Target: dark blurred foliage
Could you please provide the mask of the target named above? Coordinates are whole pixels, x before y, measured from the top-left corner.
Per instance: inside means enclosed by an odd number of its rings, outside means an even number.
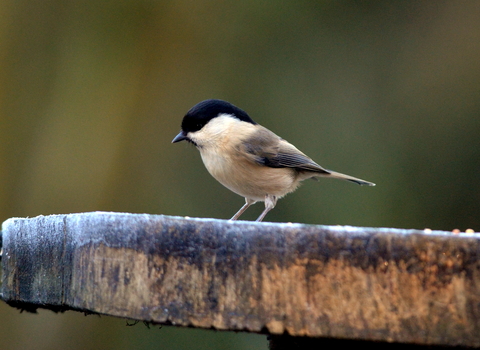
[[[205,170],[197,151],[188,144],[170,144],[187,109],[206,98],[223,98],[246,110],[254,119],[291,142],[323,166],[377,183],[377,187],[361,187],[335,180],[307,181],[298,191],[281,200],[266,220],[329,224],[444,229],[480,229],[479,201],[480,197],[480,1],[287,1],[277,2],[165,1],[143,0],[107,1],[46,1],[4,0],[0,6],[0,210],[3,218],[102,210],[229,218],[245,201],[221,186]],[[171,328],[147,330],[143,325],[128,328],[118,319],[68,313],[59,315],[44,311],[37,315],[22,314],[0,303],[0,345],[6,349],[141,349],[267,349],[265,336]],[[261,212],[263,204],[256,204],[244,217],[251,220]]]

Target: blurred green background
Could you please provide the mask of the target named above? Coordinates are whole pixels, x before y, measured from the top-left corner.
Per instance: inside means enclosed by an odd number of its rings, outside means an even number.
[[[307,181],[298,191],[281,200],[266,219],[272,221],[450,230],[480,229],[480,1],[467,1],[184,1],[127,0],[121,1],[43,1],[3,0],[0,8],[0,219],[98,210],[222,218],[230,218],[245,201],[221,186],[207,173],[195,148],[187,144],[170,144],[186,111],[199,101],[210,98],[226,99],[247,111],[253,119],[285,138],[325,167],[378,183],[373,189],[335,180]],[[124,320],[70,312],[59,314],[41,310],[38,315],[21,313],[0,302],[0,349],[267,349],[266,336],[168,327],[147,329],[143,324],[126,328]],[[263,204],[256,204],[242,218],[253,219],[263,210]]]

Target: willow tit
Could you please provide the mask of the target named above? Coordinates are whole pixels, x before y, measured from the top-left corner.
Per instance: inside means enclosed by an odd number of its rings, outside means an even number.
[[[223,185],[238,195],[245,197],[246,203],[230,220],[237,220],[249,206],[260,201],[265,201],[265,209],[256,221],[262,221],[267,213],[274,208],[278,199],[295,190],[303,180],[312,178],[323,177],[347,180],[361,185],[376,186],[373,183],[323,168],[291,144],[278,136],[271,131],[252,120],[246,112],[226,101],[211,99],[200,102],[190,109],[184,117],[181,126],[181,131],[171,142],[175,143],[185,140],[195,145],[200,152],[204,165],[212,176]]]

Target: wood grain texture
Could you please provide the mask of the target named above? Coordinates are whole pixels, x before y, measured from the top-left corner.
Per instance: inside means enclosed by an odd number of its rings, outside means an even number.
[[[3,267],[2,299],[12,305],[30,310],[40,307],[62,310],[73,309],[147,321],[187,326],[280,334],[285,332],[297,336],[341,338],[424,344],[480,346],[480,243],[478,234],[458,235],[436,231],[430,232],[379,228],[240,222],[209,219],[193,219],[155,215],[94,212],[79,214],[44,216],[28,219],[10,219],[3,223]]]

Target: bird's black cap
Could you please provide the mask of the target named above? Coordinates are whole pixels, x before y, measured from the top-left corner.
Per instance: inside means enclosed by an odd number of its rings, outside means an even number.
[[[222,100],[210,99],[200,102],[191,108],[184,117],[181,126],[182,130],[185,134],[189,132],[194,132],[199,130],[211,120],[221,114],[227,114],[232,115],[239,120],[253,124],[258,124],[252,120],[246,112],[230,103]]]

